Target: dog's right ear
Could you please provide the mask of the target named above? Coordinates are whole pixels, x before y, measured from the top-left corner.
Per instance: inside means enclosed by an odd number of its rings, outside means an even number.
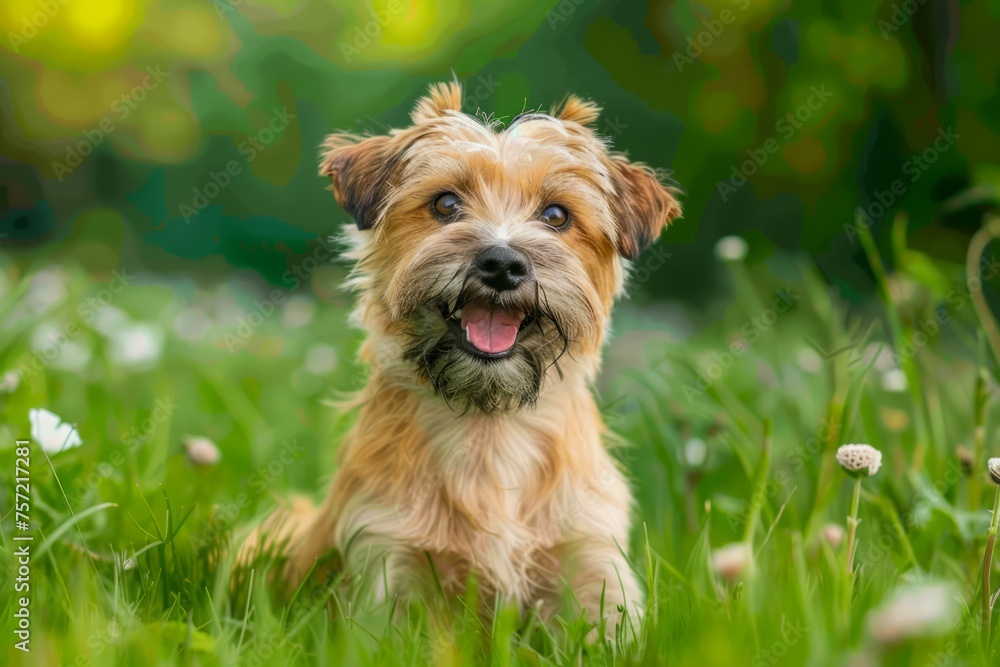
[[[393,186],[393,181],[400,160],[398,152],[393,149],[394,138],[387,135],[370,137],[362,139],[351,134],[331,134],[324,140],[320,170],[321,175],[330,177],[335,198],[342,208],[354,218],[360,230],[372,228],[384,212],[386,200]]]
[[[436,83],[431,85],[426,96],[418,100],[411,114],[411,118],[414,124],[418,124],[444,116],[450,111],[461,112],[462,106],[462,89],[460,84],[456,81]]]

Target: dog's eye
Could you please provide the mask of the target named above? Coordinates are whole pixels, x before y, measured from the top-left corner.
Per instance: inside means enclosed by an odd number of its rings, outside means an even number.
[[[433,203],[432,208],[435,214],[442,218],[448,218],[454,215],[458,210],[461,201],[457,196],[452,193],[442,193],[436,197]]]
[[[567,223],[569,216],[567,212],[562,206],[556,205],[550,205],[543,210],[541,214],[540,219],[551,226],[557,228],[561,228]]]

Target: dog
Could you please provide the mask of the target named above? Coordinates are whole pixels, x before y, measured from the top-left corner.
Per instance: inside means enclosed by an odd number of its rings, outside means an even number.
[[[593,130],[601,108],[571,95],[553,113],[523,112],[506,125],[463,113],[460,84],[436,84],[414,107],[411,126],[368,138],[338,132],[325,139],[320,173],[330,179],[336,200],[357,222],[348,232],[353,269],[347,284],[358,296],[353,318],[368,334],[359,354],[371,374],[357,401],[358,419],[340,447],[338,465],[326,502],[317,508],[300,500],[270,517],[243,547],[246,554],[266,541],[282,545],[288,582],[300,582],[323,555],[335,549],[352,581],[366,581],[369,598],[383,600],[441,590],[459,594],[473,576],[484,599],[497,595],[522,607],[536,606],[548,617],[564,608],[567,590],[595,624],[603,621],[607,632],[643,614],[643,593],[626,555],[632,500],[627,480],[609,452],[609,438],[590,388],[597,376],[613,303],[624,293],[630,264],[681,211],[675,192],[656,172],[617,153]]]

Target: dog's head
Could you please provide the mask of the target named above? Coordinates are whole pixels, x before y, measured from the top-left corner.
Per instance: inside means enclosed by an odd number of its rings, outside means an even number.
[[[662,185],[652,170],[614,154],[590,127],[598,117],[599,107],[570,97],[555,114],[531,113],[519,115],[505,128],[461,112],[461,90],[457,84],[441,84],[417,103],[410,127],[367,138],[335,133],[326,140],[321,166],[339,203],[357,222],[354,285],[360,291],[359,316],[380,349],[378,365],[398,367],[457,407],[494,411],[516,409],[535,402],[547,375],[561,376],[565,364],[577,365],[592,380],[613,301],[622,292],[626,271],[623,260],[634,260],[681,211],[671,188]]]

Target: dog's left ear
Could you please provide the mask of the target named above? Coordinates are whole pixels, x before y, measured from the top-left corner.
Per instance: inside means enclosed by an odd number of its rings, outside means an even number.
[[[611,205],[615,226],[614,243],[619,254],[632,261],[636,260],[641,252],[658,238],[663,228],[671,221],[681,215],[681,208],[674,196],[676,189],[663,184],[654,170],[643,165],[629,162],[623,155],[611,155],[607,164],[615,195]],[[554,114],[559,120],[577,123],[592,130],[601,113],[601,107],[590,101],[571,95],[566,98]]]
[[[628,162],[623,156],[615,156],[609,159],[609,170],[615,194],[611,202],[611,208],[616,227],[615,246],[620,255],[634,262],[643,250],[656,241],[667,224],[681,215],[681,206],[675,198],[676,189],[662,183],[656,172],[644,165]]]
[[[332,134],[327,137],[323,146],[320,174],[331,178],[333,191],[338,204],[355,219],[358,228],[362,230],[371,228],[384,212],[386,200],[393,186],[393,180],[399,164],[399,151],[394,149],[394,137],[386,135],[361,139],[351,134]]]
[[[590,126],[594,124],[599,117],[601,112],[601,107],[591,101],[580,98],[574,95],[569,95],[559,106],[554,115],[560,120],[575,122],[585,126]]]

